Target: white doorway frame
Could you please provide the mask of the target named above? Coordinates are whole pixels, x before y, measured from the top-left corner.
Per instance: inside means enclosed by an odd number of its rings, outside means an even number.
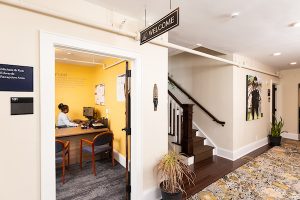
[[[141,126],[141,112],[142,108],[141,101],[142,88],[141,79],[142,74],[141,63],[141,56],[129,50],[124,50],[107,45],[68,36],[42,31],[40,31],[40,104],[41,156],[41,200],[56,200],[56,185],[55,162],[55,79],[55,47],[64,47],[77,49],[85,51],[94,52],[104,55],[116,57],[120,57],[124,59],[129,59],[133,61],[131,83],[131,119],[132,123],[131,132],[131,147],[132,151],[131,156],[131,200],[142,199],[143,189],[142,145]]]

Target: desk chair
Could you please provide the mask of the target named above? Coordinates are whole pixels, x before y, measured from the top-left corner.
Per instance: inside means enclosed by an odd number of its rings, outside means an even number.
[[[90,141],[86,139],[81,139],[80,148],[80,166],[82,170],[82,160],[83,152],[87,153],[92,155],[92,167],[94,175],[96,176],[95,157],[95,155],[104,152],[110,152],[111,154],[112,160],[112,164],[113,168],[115,164],[114,162],[113,145],[114,136],[113,138],[113,133],[109,132],[105,132],[97,135],[93,138],[93,141]],[[86,143],[86,146],[83,146],[83,143]]]
[[[56,140],[55,144],[56,162],[56,163],[60,164],[61,162],[62,172],[62,183],[64,184],[65,167],[66,155],[68,160],[67,165],[69,168],[70,154],[69,152],[70,148],[70,143],[71,142],[67,141]]]

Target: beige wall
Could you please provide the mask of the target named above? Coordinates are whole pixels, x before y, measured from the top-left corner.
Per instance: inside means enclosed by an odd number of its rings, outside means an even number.
[[[223,127],[215,122],[206,114],[195,105],[194,108],[193,120],[212,140],[218,147],[232,150],[233,142],[232,132],[233,126],[233,120],[232,116],[233,108],[233,76],[233,67],[216,61],[187,53],[183,53],[176,55],[169,58],[169,73],[173,76],[174,80],[181,84],[181,86],[185,89],[201,104],[220,120],[225,121],[226,125]],[[221,56],[229,59],[230,59],[230,56]]]
[[[219,119],[226,122],[225,126],[223,127],[212,121],[205,113],[194,105],[194,121],[218,147],[232,152],[236,151],[245,146],[266,138],[269,132],[271,111],[271,102],[268,102],[267,90],[271,87],[272,83],[278,83],[278,78],[260,73],[232,66],[227,66],[219,62],[186,53],[182,53],[175,56],[170,57],[169,66],[169,73],[174,76],[175,80],[182,84],[183,88],[191,92],[192,96],[197,100],[214,115]],[[252,121],[246,121],[246,75],[253,75],[257,76],[261,79],[263,84],[262,89],[262,106],[263,118]],[[228,59],[232,59],[236,62],[250,66],[254,66],[262,70],[273,72],[270,67],[261,64],[251,59],[238,55],[229,56],[217,55]]]
[[[148,44],[140,46],[138,42],[124,37],[76,24],[30,12],[0,4],[0,18],[5,20],[0,20],[0,27],[4,28],[1,32],[0,45],[1,63],[21,65],[28,65],[34,67],[34,93],[0,92],[1,111],[0,116],[2,126],[1,137],[3,142],[0,148],[1,155],[0,186],[1,190],[0,195],[0,199],[7,199],[11,200],[20,199],[36,200],[40,199],[40,162],[41,138],[40,134],[39,75],[39,31],[43,30],[73,37],[80,38],[97,43],[119,48],[137,53],[141,56],[142,66],[142,103],[143,107],[142,114],[142,133],[141,131],[143,141],[142,147],[143,161],[142,161],[144,182],[142,183],[145,190],[156,186],[156,180],[154,175],[153,168],[157,161],[167,150],[167,105],[167,90],[168,84],[166,79],[168,71],[167,67],[168,59],[168,49]],[[108,24],[110,19],[106,19],[109,12],[78,0],[74,1],[63,1],[31,1],[37,4],[46,4],[43,8],[53,9],[64,9],[69,12],[76,13],[78,17],[87,18]],[[13,96],[34,96],[34,110],[35,114],[31,115],[17,116],[10,116],[10,108],[9,99]],[[158,84],[159,100],[158,111],[154,113],[152,100],[153,88],[154,83]],[[64,11],[60,13],[67,15]]]
[[[277,82],[278,80],[276,78],[266,75],[260,73],[256,73],[252,71],[239,68],[234,68],[234,85],[236,94],[234,96],[235,100],[234,115],[234,120],[235,124],[234,128],[234,149],[238,149],[242,147],[260,140],[266,138],[269,133],[271,118],[271,101],[272,100],[268,101],[268,91],[271,87],[272,82]],[[263,117],[259,119],[250,121],[246,121],[246,75],[251,75],[256,76],[262,81],[261,102],[261,112],[263,113]]]
[[[280,88],[282,91],[280,101],[281,99],[281,114],[285,124],[283,129],[289,132],[290,133],[297,134],[299,130],[298,129],[298,106],[299,108],[298,99],[298,85],[300,82],[300,69],[292,69],[290,70],[284,70],[280,72]]]
[[[235,67],[234,70],[234,92],[235,90],[234,99],[234,132],[234,149],[236,150],[242,147],[266,138],[269,133],[270,128],[271,116],[271,102],[268,101],[268,89],[271,89],[272,83],[278,84],[279,80],[278,78],[249,70],[244,69]],[[251,121],[246,121],[246,75],[251,75],[256,76],[260,79],[262,83],[262,87],[261,96],[262,100],[261,102],[263,117],[259,119]],[[255,66],[256,68],[274,73],[275,71],[268,67],[248,58],[242,56],[234,55],[234,61],[238,63],[242,63],[251,66]]]

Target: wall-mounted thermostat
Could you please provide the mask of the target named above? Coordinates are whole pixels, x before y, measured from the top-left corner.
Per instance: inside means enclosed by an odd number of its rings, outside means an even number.
[[[18,115],[33,114],[33,97],[11,97],[11,115]]]

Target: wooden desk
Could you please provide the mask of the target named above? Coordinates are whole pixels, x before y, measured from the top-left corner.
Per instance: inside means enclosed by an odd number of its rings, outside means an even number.
[[[78,127],[74,127],[64,128],[56,129],[55,137],[57,138],[66,137],[81,135],[89,134],[94,133],[98,133],[110,131],[109,130],[108,128],[92,129],[94,128],[85,129],[81,129],[81,128],[79,125]]]
[[[94,128],[86,129],[81,129],[81,127],[69,127],[71,128],[66,128],[56,129],[55,135],[56,139],[58,139],[64,141],[70,141],[70,164],[80,163],[80,139],[84,138],[90,140],[91,140],[98,134],[102,132],[106,132],[111,131],[107,128],[93,129]],[[85,156],[84,155],[84,160],[89,159],[91,159]]]

